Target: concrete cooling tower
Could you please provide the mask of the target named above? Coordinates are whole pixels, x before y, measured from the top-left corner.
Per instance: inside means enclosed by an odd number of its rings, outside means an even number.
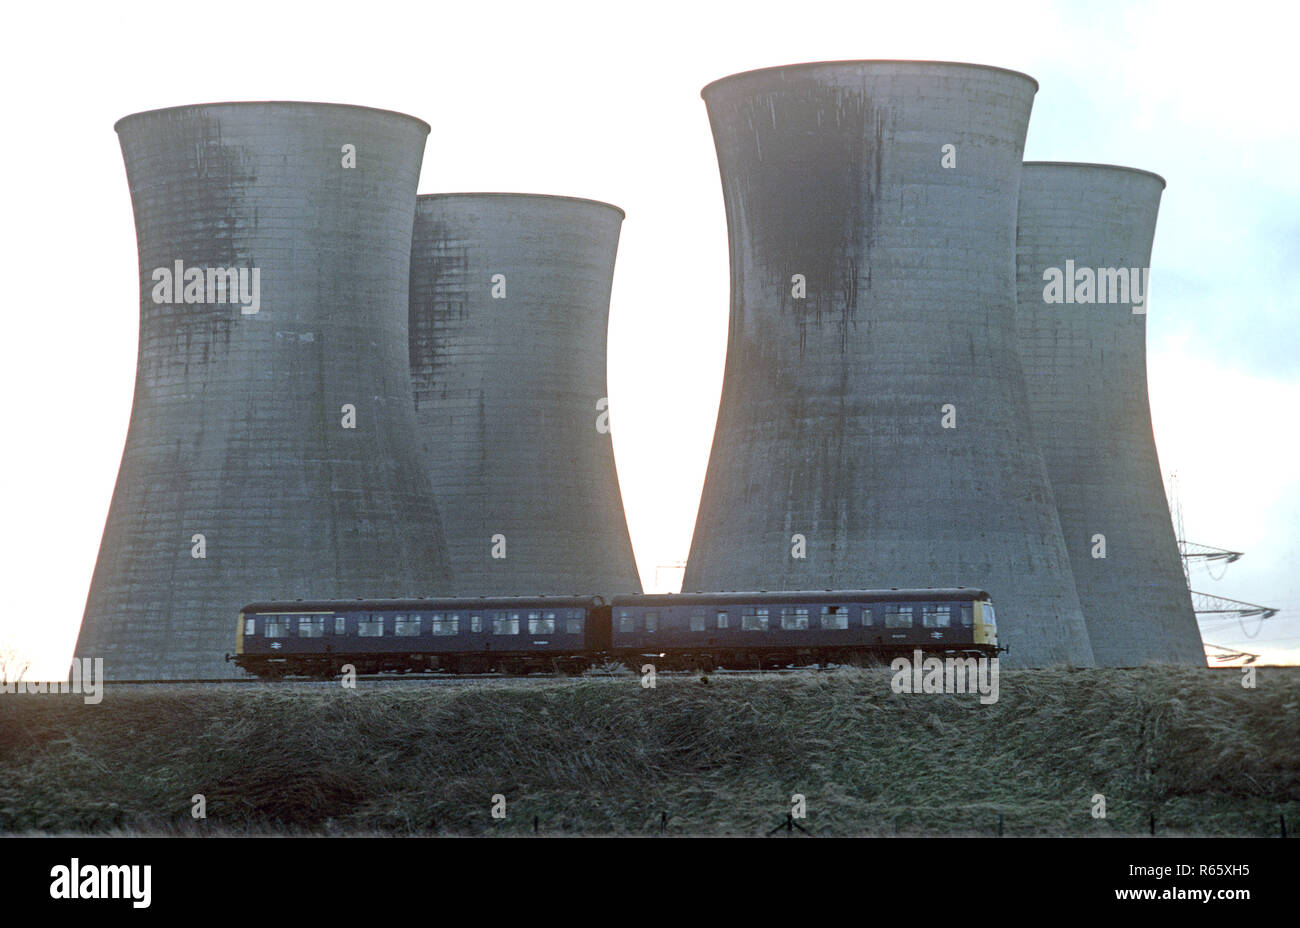
[[[729,340],[720,409],[683,590],[931,587],[980,587],[991,593],[1009,665],[1092,664],[1092,655],[1043,461],[1034,441],[1016,344],[1015,227],[1023,145],[1036,82],[1025,75],[992,67],[934,62],[853,61],[794,65],[733,75],[703,89],[718,154],[730,241],[732,294]]]
[[[513,595],[641,592],[621,499],[606,411],[606,343],[613,270],[623,212],[608,204],[565,197],[513,194],[472,193],[420,196],[416,214],[410,288],[410,354],[418,431],[423,458],[442,509],[458,592],[467,595]]]
[[[1205,657],[1172,526],[1153,435],[1146,378],[1145,335],[1150,256],[1164,179],[1148,172],[1106,165],[1030,162],[1023,167],[1017,239],[1020,349],[1036,435],[1044,456],[1095,658],[1102,666],[1130,666],[1155,661],[1204,665]]]
[[[108,679],[228,677],[237,674],[222,658],[234,649],[238,609],[253,600],[434,595],[448,591],[450,579],[440,521],[416,453],[407,348],[407,289],[416,187],[428,125],[406,115],[353,106],[293,103],[243,103],[188,106],[130,115],[117,124],[134,208],[139,253],[140,323],[137,378],[129,430],[76,650],[78,657],[102,657]]]

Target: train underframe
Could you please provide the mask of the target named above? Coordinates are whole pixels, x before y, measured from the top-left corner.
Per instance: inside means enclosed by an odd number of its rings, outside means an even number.
[[[896,657],[910,657],[917,649],[927,656],[995,657],[998,649],[989,646],[967,645],[937,647],[915,644],[904,646],[849,648],[818,648],[670,649],[660,653],[636,649],[614,649],[608,652],[558,653],[524,653],[304,655],[246,658],[236,661],[242,668],[264,679],[300,678],[332,679],[341,675],[349,665],[356,675],[443,673],[448,675],[493,674],[522,677],[531,673],[578,675],[589,669],[618,663],[637,673],[650,664],[657,671],[772,670],[796,667],[835,665],[865,667],[887,665]]]
[[[757,648],[714,650],[672,649],[657,653],[644,651],[615,651],[612,658],[638,671],[647,664],[653,665],[656,670],[709,672],[720,669],[731,670],[772,670],[792,667],[825,666],[829,665],[867,667],[886,665],[896,657],[910,657],[917,649],[927,656],[946,657],[995,657],[995,648],[976,645],[947,646],[942,648],[922,645],[846,648]]]

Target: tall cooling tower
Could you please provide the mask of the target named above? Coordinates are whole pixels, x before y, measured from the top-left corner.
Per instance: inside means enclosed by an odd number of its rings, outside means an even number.
[[[1017,238],[1020,348],[1035,430],[1045,460],[1097,664],[1113,667],[1159,661],[1204,665],[1205,659],[1164,492],[1148,404],[1145,350],[1147,275],[1163,179],[1149,172],[1106,165],[1028,163],[1023,168]]]
[[[606,410],[606,344],[613,269],[623,213],[619,208],[589,200],[541,195],[470,193],[420,196],[416,213],[410,289],[410,354],[417,422],[424,460],[442,510],[458,593],[469,595],[641,592],[622,504]]]
[[[138,369],[130,427],[77,646],[78,656],[104,658],[106,677],[120,679],[232,676],[223,654],[233,651],[238,609],[252,600],[429,595],[447,591],[450,580],[440,522],[416,453],[407,350],[407,290],[416,186],[428,125],[408,116],[360,107],[301,103],[244,103],[189,106],[131,115],[117,123],[134,207],[141,291]]]
[[[1036,82],[1024,75],[996,68],[952,63],[870,61],[807,64],[742,73],[703,89],[717,148],[730,238],[732,295],[729,343],[717,425],[683,590],[981,586],[993,597],[1009,662],[1023,666],[1063,662],[1089,666],[1092,656],[1041,454],[1034,444],[1015,340],[1015,228],[1022,150]]]

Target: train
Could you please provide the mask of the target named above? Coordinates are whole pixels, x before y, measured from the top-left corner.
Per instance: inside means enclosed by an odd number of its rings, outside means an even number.
[[[239,611],[234,652],[225,658],[260,678],[306,677],[327,680],[350,669],[366,675],[420,673],[521,675],[536,672],[578,674],[594,667],[620,663],[636,671],[650,663],[658,670],[770,669],[793,666],[869,663],[915,652],[993,657],[999,653],[994,607],[987,592],[976,588],[916,589],[451,598],[252,603]]]

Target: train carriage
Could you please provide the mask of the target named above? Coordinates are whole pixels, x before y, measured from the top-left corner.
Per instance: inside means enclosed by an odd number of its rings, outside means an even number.
[[[525,597],[256,603],[244,607],[238,619],[235,653],[230,659],[244,669],[264,677],[295,675],[326,677],[337,675],[346,664],[360,673],[427,671],[520,673],[536,670],[576,672],[586,667],[592,653],[606,646],[608,608],[600,596],[550,597]]]
[[[886,658],[916,650],[991,656],[998,652],[994,612],[987,593],[977,589],[953,589],[748,592],[617,596],[612,598],[611,654],[630,665],[649,662],[663,668],[757,668],[818,663],[857,663],[865,659]]]

